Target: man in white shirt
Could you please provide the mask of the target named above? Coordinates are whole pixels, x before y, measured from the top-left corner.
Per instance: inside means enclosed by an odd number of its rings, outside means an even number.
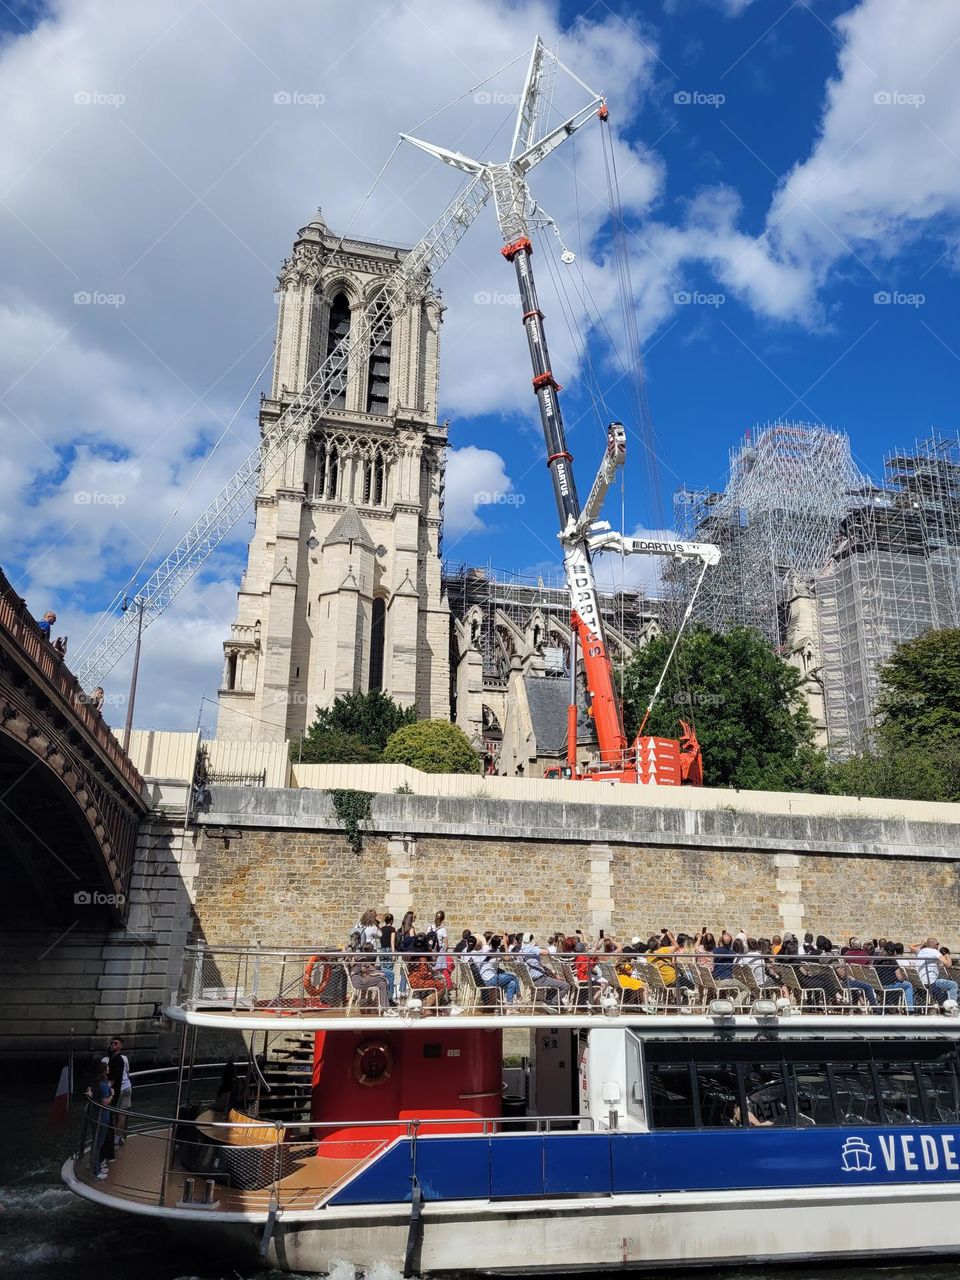
[[[553,1003],[559,1011],[562,1002],[569,992],[569,984],[564,980],[546,972],[541,957],[550,952],[544,952],[536,945],[534,933],[524,933],[522,937],[520,955],[528,967],[533,984],[544,992],[544,1001],[548,1004]]]
[[[956,981],[941,976],[940,968],[942,959],[939,949],[939,944],[937,938],[930,937],[922,944],[911,944],[909,949],[915,953],[917,969],[922,983],[936,1002],[942,1006],[946,1000],[957,1002],[958,986]]]

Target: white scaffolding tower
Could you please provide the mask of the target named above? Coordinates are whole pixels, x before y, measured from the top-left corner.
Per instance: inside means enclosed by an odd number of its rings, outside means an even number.
[[[797,579],[812,579],[827,561],[851,492],[863,484],[851,457],[849,440],[844,434],[825,428],[796,422],[776,422],[759,427],[731,451],[728,487],[722,492],[680,490],[675,497],[675,515],[682,538],[715,543],[721,550],[720,564],[706,577],[695,613],[698,620],[717,631],[740,625],[758,629],[776,649],[784,645],[787,628],[786,609]]]

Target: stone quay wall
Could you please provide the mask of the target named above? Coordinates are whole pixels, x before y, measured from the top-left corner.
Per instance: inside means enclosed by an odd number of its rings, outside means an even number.
[[[664,926],[688,929],[729,927],[763,935],[809,928],[838,940],[855,933],[919,941],[932,932],[952,946],[960,940],[960,808],[957,822],[864,818],[861,814],[807,815],[517,801],[393,794],[373,795],[361,854],[351,851],[327,793],[308,789],[215,788],[209,810],[199,817],[195,838],[195,939],[213,946],[255,943],[269,947],[341,944],[365,907],[392,911],[397,920],[409,908],[426,925],[437,909],[445,910],[452,939],[464,928],[533,929],[541,938],[561,927],[596,935],[601,928],[622,941]]]

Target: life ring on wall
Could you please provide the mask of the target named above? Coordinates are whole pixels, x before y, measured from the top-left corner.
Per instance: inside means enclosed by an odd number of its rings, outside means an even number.
[[[312,955],[308,961],[304,970],[303,987],[306,994],[312,998],[319,997],[328,985],[333,973],[333,967],[323,955]],[[318,979],[314,982],[314,974],[319,965],[320,973]]]
[[[382,1041],[366,1041],[357,1046],[353,1057],[352,1072],[355,1080],[362,1085],[371,1087],[383,1084],[391,1078],[394,1064],[394,1055],[389,1045]]]

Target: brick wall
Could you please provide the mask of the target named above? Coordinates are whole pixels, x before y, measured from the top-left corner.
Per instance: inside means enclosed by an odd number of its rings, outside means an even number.
[[[799,859],[805,927],[843,943],[852,934],[882,936],[908,942],[923,941],[930,933],[955,948],[960,930],[960,883],[957,862],[804,856]]]
[[[452,942],[463,928],[532,929],[542,937],[558,928],[582,928],[588,934],[602,928],[622,941],[637,933],[644,937],[662,925],[678,928],[740,928],[768,936],[784,929],[784,873],[774,852],[737,849],[714,851],[620,843],[600,846],[575,838],[568,841],[442,836],[391,838],[381,834],[367,835],[359,858],[337,832],[244,828],[239,838],[198,833],[196,896],[197,937],[212,945],[258,943],[268,947],[342,943],[364,908],[392,909],[397,919],[410,906],[426,928],[437,909],[445,910]],[[958,863],[936,860],[801,855],[792,871],[788,927],[813,929],[838,939],[857,932],[918,940],[932,930],[945,942],[957,942],[960,911]]]

